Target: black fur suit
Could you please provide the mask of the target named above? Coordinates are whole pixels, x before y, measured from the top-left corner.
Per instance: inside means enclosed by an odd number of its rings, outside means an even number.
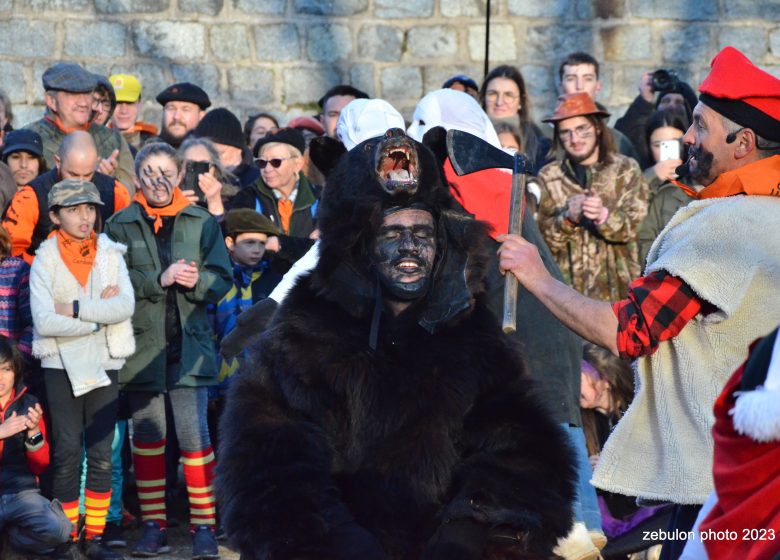
[[[223,522],[231,542],[240,549],[243,558],[298,559],[413,559],[548,558],[557,538],[568,534],[575,476],[565,434],[535,398],[521,358],[481,299],[482,281],[487,261],[484,225],[447,210],[451,199],[441,184],[433,154],[416,142],[419,187],[413,196],[392,196],[383,190],[374,153],[383,146],[376,138],[360,145],[343,158],[329,181],[320,211],[321,255],[317,268],[291,291],[262,339],[256,372],[234,380],[222,420],[217,488]],[[396,317],[382,312],[376,279],[370,263],[371,245],[382,220],[382,207],[414,203],[431,208],[437,225],[437,261],[429,294]]]

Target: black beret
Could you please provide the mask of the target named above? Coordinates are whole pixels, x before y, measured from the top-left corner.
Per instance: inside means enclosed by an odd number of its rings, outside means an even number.
[[[283,128],[274,133],[268,133],[265,137],[258,139],[253,148],[253,153],[254,157],[258,157],[261,146],[270,143],[284,143],[292,146],[298,149],[302,155],[306,147],[305,138],[300,130],[292,128]]]
[[[188,82],[184,82],[171,85],[155,97],[157,102],[164,106],[171,101],[176,101],[189,102],[198,105],[203,110],[207,109],[211,104],[210,100],[206,92],[199,87]]]

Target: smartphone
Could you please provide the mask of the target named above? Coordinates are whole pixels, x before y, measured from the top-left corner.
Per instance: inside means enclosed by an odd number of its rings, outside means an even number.
[[[200,188],[198,179],[200,174],[209,172],[210,166],[209,162],[190,161],[186,161],[185,166],[185,173],[183,181],[182,190],[193,190],[197,196],[200,203],[205,203],[205,196]]]
[[[680,149],[680,140],[674,139],[676,140],[667,140],[661,141],[659,145],[660,151],[659,161],[673,160],[680,159],[681,152]]]

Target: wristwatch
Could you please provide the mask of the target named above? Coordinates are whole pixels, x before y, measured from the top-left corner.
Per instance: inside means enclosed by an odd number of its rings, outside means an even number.
[[[77,300],[73,300],[72,305],[72,317],[74,318],[78,318],[79,316],[79,301]]]
[[[25,438],[25,442],[29,447],[34,447],[43,442],[44,438],[43,433],[39,432],[33,436]]]

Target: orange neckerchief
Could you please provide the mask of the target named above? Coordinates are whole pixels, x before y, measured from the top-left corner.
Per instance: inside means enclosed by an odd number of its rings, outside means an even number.
[[[289,233],[290,223],[294,208],[294,204],[292,200],[288,199],[279,199],[277,202],[277,209],[280,219],[282,227],[283,233]]]
[[[171,201],[167,206],[161,207],[153,207],[148,204],[140,189],[136,191],[133,200],[143,207],[143,208],[149,216],[154,218],[154,230],[155,234],[159,231],[162,226],[162,217],[168,217],[177,215],[183,209],[191,204],[189,200],[183,195],[179,187],[175,187],[173,191],[173,196]]]
[[[123,132],[123,134],[132,134],[138,132],[143,132],[148,133],[154,135],[158,135],[158,129],[156,125],[149,123],[138,121],[129,129]],[[112,122],[107,126],[110,128],[115,128]]]
[[[752,195],[780,196],[780,156],[776,155],[752,163],[731,171],[723,173],[712,183],[697,193],[690,188],[673,180],[674,184],[683,189],[687,194],[699,200],[703,199],[725,197],[741,194]]]
[[[54,115],[53,119],[50,114],[46,114],[44,119],[52,124],[56,127],[62,132],[66,135],[78,130],[81,131],[87,131],[91,123],[92,122],[88,122],[87,124],[80,127],[72,128],[67,128],[62,124],[58,115]]]
[[[91,269],[93,265],[97,250],[97,236],[93,230],[89,237],[83,240],[75,238],[58,228],[56,234],[59,251],[62,260],[73,275],[82,286],[86,287]]]

